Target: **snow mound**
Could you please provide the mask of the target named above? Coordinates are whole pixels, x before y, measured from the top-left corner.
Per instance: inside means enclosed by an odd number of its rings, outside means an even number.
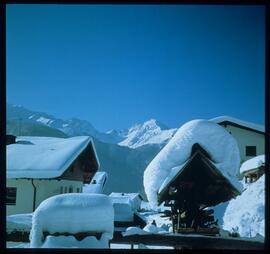
[[[27,213],[29,214],[16,214],[7,216],[7,232],[9,233],[15,231],[19,231],[30,232],[32,225],[32,213]]]
[[[265,217],[264,213],[265,209],[265,177],[264,175],[255,182],[248,185],[246,190],[239,196],[235,199],[230,201],[228,206],[225,211],[223,219],[223,228],[230,231],[234,228],[238,227],[238,231],[241,237],[255,237],[257,233],[263,236],[265,235]]]
[[[128,227],[125,232],[122,232],[123,237],[124,236],[133,235],[140,235],[149,234],[149,232],[147,232],[142,229],[141,228],[132,226],[133,227]]]
[[[110,236],[110,240],[113,236],[114,226],[113,222],[114,216],[114,212],[112,202],[108,196],[101,194],[73,193],[63,194],[54,196],[43,201],[34,212],[32,222],[32,227],[30,235],[30,244],[32,248],[41,247],[43,243],[43,232],[49,232],[50,234],[57,233],[65,233],[67,232],[73,234],[83,232],[93,232],[106,233]]]
[[[252,169],[254,169],[258,168],[263,165],[265,164],[265,155],[260,155],[258,156],[257,156],[244,162],[241,166],[240,168],[240,172],[241,174]]]
[[[152,206],[157,204],[157,197],[158,191],[166,178],[171,172],[172,169],[185,163],[191,155],[191,151],[193,144],[198,143],[210,154],[215,165],[220,171],[236,188],[241,189],[240,185],[238,185],[237,177],[239,173],[240,157],[239,149],[236,140],[224,128],[213,122],[205,120],[194,120],[185,124],[180,128],[178,130],[169,142],[149,164],[144,173],[144,186],[147,197]]]

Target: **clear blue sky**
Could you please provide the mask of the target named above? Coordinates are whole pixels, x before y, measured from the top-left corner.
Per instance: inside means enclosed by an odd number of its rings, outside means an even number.
[[[32,110],[45,112],[63,118],[75,117],[88,120],[100,131],[126,128],[137,122],[144,122],[152,117],[171,127],[178,127],[185,122],[197,118],[207,119],[221,115],[229,115],[260,124],[264,124],[265,46],[265,15],[263,6],[224,6],[142,5],[7,5],[7,102],[22,105]]]

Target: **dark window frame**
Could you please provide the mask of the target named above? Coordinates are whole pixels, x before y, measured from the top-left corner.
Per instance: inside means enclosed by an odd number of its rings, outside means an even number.
[[[246,156],[257,156],[257,147],[255,146],[246,146],[246,154],[245,152]]]
[[[17,197],[17,187],[7,187],[6,198],[6,205],[16,205]]]

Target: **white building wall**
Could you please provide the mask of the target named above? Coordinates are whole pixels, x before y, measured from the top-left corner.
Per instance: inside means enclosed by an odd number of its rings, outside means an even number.
[[[7,179],[7,187],[17,187],[16,201],[16,205],[7,205],[6,207],[7,211],[7,215],[17,214],[24,213],[29,213],[33,212],[33,207],[34,189],[31,180],[25,179]],[[36,187],[36,204],[35,208],[44,200],[52,196],[67,192],[70,192],[70,188],[72,188],[71,192],[75,193],[79,191],[82,192],[83,183],[79,181],[63,180],[40,180],[36,179],[32,181]]]
[[[256,150],[257,156],[263,154],[265,154],[265,136],[262,134],[252,131],[229,125],[228,124],[225,128],[230,132],[237,141],[238,142],[239,150],[240,150],[241,162],[245,161],[254,157],[255,156],[246,156],[246,146],[256,146]]]

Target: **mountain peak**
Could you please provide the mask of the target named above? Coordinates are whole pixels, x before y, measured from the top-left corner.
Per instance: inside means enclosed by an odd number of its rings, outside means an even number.
[[[155,119],[151,118],[153,119],[149,119],[148,121],[144,122],[143,127],[147,127],[151,129],[160,128],[162,130],[170,129],[167,126],[160,122]]]

